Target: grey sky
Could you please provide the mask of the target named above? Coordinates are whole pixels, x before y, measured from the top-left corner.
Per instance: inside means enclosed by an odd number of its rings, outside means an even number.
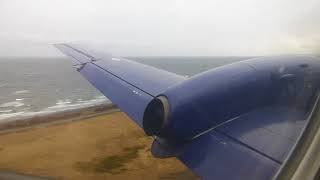
[[[301,53],[314,53],[320,51],[320,0],[314,0],[196,0],[157,0],[51,0],[0,0],[0,56],[60,56],[61,54],[49,45],[53,43],[68,42],[87,44],[96,47],[103,48],[112,53],[119,55],[240,55],[259,55]]]

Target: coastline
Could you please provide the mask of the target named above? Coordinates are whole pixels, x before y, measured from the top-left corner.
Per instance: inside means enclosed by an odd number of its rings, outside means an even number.
[[[149,179],[153,180],[164,179],[169,179],[173,180],[184,179],[190,180],[199,179],[191,171],[175,158],[158,159],[151,156],[150,147],[153,139],[145,135],[142,129],[135,124],[130,118],[123,113],[114,105],[101,105],[97,106],[62,112],[45,116],[27,119],[22,122],[10,122],[10,124],[2,125],[2,129],[0,132],[0,179],[10,176],[13,179],[21,179],[21,176],[31,180],[46,179],[75,179],[79,180],[96,179]]]
[[[15,132],[32,128],[37,127],[44,127],[50,125],[82,120],[92,117],[98,116],[114,112],[121,111],[116,105],[109,103],[101,104],[92,106],[75,109],[70,109],[63,111],[54,112],[45,114],[41,114],[29,117],[22,118],[6,121],[0,122],[0,135],[6,133]]]

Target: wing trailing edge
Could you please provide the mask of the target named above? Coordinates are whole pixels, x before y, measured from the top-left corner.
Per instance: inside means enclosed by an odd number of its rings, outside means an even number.
[[[56,44],[55,46],[62,52],[73,59],[76,65],[79,65],[78,71],[94,86],[103,94],[107,97],[123,111],[129,115],[141,128],[142,126],[143,114],[146,107],[151,100],[170,87],[185,80],[186,78],[182,76],[139,63],[120,57],[115,57],[109,54],[93,50],[78,45],[64,44]]]

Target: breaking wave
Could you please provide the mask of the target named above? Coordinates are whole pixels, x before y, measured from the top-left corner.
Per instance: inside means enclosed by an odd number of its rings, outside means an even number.
[[[56,105],[44,108],[42,110],[34,112],[32,111],[26,111],[29,109],[23,109],[19,112],[15,112],[14,107],[19,107],[24,105],[23,103],[19,102],[11,102],[5,103],[0,105],[0,108],[4,107],[8,108],[9,107],[13,108],[14,109],[8,109],[2,110],[0,109],[0,122],[4,122],[12,120],[21,119],[29,117],[33,117],[33,116],[50,114],[63,111],[74,110],[82,108],[90,107],[103,104],[110,104],[112,103],[108,99],[103,96],[99,96],[94,99],[90,100],[84,101],[81,99],[76,100],[78,101],[72,102],[72,101],[68,99],[64,100],[57,100]]]

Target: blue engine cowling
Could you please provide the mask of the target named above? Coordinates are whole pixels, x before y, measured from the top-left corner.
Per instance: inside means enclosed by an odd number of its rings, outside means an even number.
[[[187,80],[182,83],[170,88],[151,101],[144,112],[143,126],[146,134],[156,136],[171,142],[181,142],[190,140],[218,126],[252,110],[265,106],[276,105],[295,106],[295,108],[300,108],[307,109],[310,100],[320,85],[320,61],[315,58],[295,56],[297,57],[283,57],[261,58],[230,64],[202,73]]]

